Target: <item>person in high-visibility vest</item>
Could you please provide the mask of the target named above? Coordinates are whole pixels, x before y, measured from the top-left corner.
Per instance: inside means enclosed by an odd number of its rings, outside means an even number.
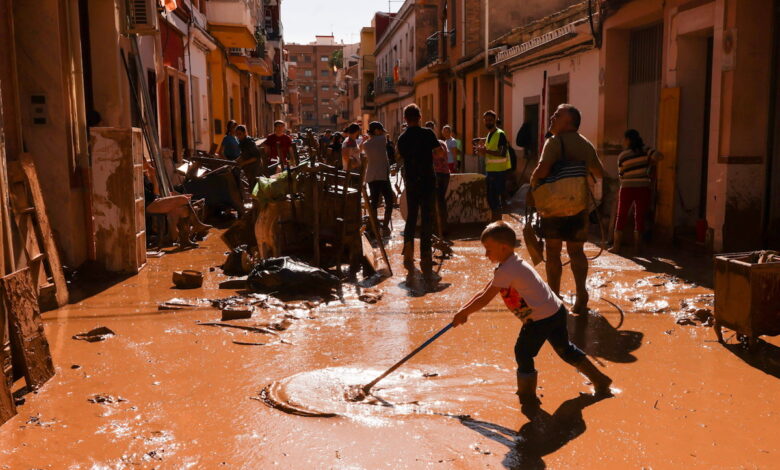
[[[502,198],[506,185],[506,173],[511,167],[510,155],[508,149],[509,143],[504,131],[496,126],[497,114],[490,109],[483,114],[484,123],[489,132],[484,142],[477,147],[478,155],[485,157],[485,164],[487,188],[487,197],[491,212],[491,221],[501,220]]]

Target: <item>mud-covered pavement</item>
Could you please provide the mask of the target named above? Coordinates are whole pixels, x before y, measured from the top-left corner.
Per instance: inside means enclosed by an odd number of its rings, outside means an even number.
[[[250,319],[231,322],[257,330],[198,325],[221,320],[219,310],[208,308],[158,311],[158,303],[175,298],[226,298],[235,292],[217,289],[224,277],[220,270],[208,271],[224,261],[224,245],[214,233],[197,249],[150,260],[143,272],[75,305],[44,314],[45,326],[58,374],[36,394],[27,394],[18,415],[0,428],[0,468],[22,469],[239,468],[243,469],[386,468],[779,468],[780,442],[776,434],[780,413],[780,342],[771,338],[754,357],[735,345],[721,346],[710,327],[699,325],[695,312],[708,307],[712,291],[692,283],[709,263],[688,257],[682,271],[668,258],[642,264],[606,253],[592,265],[590,281],[593,315],[569,319],[571,337],[614,379],[617,396],[599,401],[579,393],[589,391],[583,380],[545,344],[537,360],[543,419],[532,424],[519,411],[515,391],[513,345],[521,324],[496,301],[462,327],[451,330],[374,390],[377,398],[348,406],[334,382],[348,376],[360,382],[377,375],[449,322],[454,309],[489,279],[491,269],[476,238],[457,240],[452,259],[444,261],[440,291],[422,296],[403,282],[398,233],[391,244],[396,274],[368,291],[380,300],[372,304],[357,299],[363,289],[347,284],[343,301],[282,304],[272,301]],[[270,382],[288,380],[291,394],[315,407],[332,407],[341,417],[315,418],[290,415],[262,403],[259,392]],[[192,268],[206,272],[204,288],[186,291],[171,289],[171,271]],[[70,338],[99,326],[107,326],[116,334],[94,344]],[[607,297],[626,310],[625,321],[619,329],[616,309],[598,298]],[[570,271],[564,271],[564,292],[572,289]],[[694,325],[679,325],[675,315],[689,318]]]

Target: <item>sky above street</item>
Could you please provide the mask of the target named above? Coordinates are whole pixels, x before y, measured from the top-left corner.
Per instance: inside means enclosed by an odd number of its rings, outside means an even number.
[[[374,0],[333,0],[329,1],[317,0],[283,0],[281,8],[285,42],[306,44],[314,41],[316,35],[334,35],[337,42],[352,43],[358,42],[360,29],[365,26],[370,26],[374,14],[378,11],[396,11],[402,6],[402,1]]]

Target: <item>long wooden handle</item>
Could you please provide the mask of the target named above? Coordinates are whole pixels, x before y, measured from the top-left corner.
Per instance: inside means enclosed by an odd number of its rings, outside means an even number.
[[[366,395],[370,389],[383,379],[393,372],[410,359],[425,348],[450,329],[453,325],[450,323],[409,354],[392,366],[388,370],[368,384],[362,388]]]

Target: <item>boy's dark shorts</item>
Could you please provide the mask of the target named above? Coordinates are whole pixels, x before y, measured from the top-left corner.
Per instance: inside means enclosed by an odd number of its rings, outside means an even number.
[[[587,226],[588,228],[588,211],[586,210],[578,214],[572,216],[562,217],[541,217],[541,227],[542,237],[546,239],[557,239],[570,242],[583,242],[587,241],[588,235]]]
[[[535,363],[534,359],[545,342],[549,342],[557,354],[566,362],[573,365],[580,361],[586,354],[569,341],[567,324],[568,310],[562,306],[555,314],[542,320],[526,322],[521,329],[515,348],[515,353],[519,374],[535,374]]]

